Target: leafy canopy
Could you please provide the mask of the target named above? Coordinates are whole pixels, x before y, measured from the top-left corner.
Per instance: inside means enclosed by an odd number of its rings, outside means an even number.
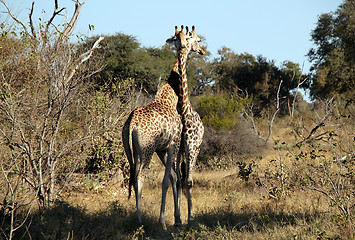
[[[313,65],[311,69],[312,71],[310,93],[313,98],[324,98],[336,95],[340,95],[349,99],[354,99],[355,71],[355,6],[354,1],[346,0],[337,10],[335,13],[328,13],[320,15],[317,24],[316,28],[312,31],[311,36],[315,46],[308,52],[308,56]]]

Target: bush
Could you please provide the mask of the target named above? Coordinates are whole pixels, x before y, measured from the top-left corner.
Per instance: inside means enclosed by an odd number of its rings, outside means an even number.
[[[244,122],[239,121],[234,129],[226,130],[217,130],[210,127],[206,127],[203,141],[198,159],[198,164],[200,167],[211,168],[226,168],[237,165],[237,162],[241,160],[240,158],[244,158],[244,159],[256,154],[261,154],[265,147],[264,142],[252,133],[248,128]]]
[[[237,126],[238,122],[238,117],[241,111],[244,107],[247,102],[253,99],[250,97],[243,98],[233,94],[232,98],[225,94],[217,95],[205,96],[200,98],[198,104],[197,110],[200,114],[203,122],[205,126],[212,128],[216,130],[228,129],[232,129]]]
[[[122,173],[125,180],[128,176],[128,166],[122,145],[121,130],[124,118],[124,113],[127,109],[127,107],[120,98],[121,94],[116,97],[111,96],[109,92],[101,91],[92,92],[93,94],[91,101],[87,107],[87,111],[90,118],[95,120],[95,124],[91,126],[93,130],[99,130],[95,136],[93,136],[87,152],[85,171],[87,173],[99,173],[106,170],[119,169]]]

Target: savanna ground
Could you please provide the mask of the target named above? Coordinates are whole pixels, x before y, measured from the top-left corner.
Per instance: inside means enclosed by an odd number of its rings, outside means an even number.
[[[138,226],[136,219],[134,194],[128,201],[128,189],[119,172],[104,171],[99,174],[75,174],[60,194],[60,200],[51,208],[33,213],[25,231],[23,229],[16,233],[18,239],[21,235],[25,239],[353,239],[353,234],[347,221],[339,213],[337,206],[321,193],[297,186],[291,184],[292,174],[297,175],[298,169],[290,169],[297,166],[291,163],[293,158],[290,154],[290,148],[280,143],[282,147],[270,146],[263,152],[263,156],[253,156],[242,161],[252,163],[253,173],[243,174],[243,170],[249,165],[237,165],[229,162],[238,161],[238,157],[219,161],[226,164],[218,164],[214,169],[199,167],[194,176],[193,199],[195,220],[190,227],[187,223],[187,204],[186,199],[183,195],[181,210],[183,223],[181,227],[174,227],[173,204],[172,192],[170,187],[167,197],[166,216],[168,231],[163,231],[158,222],[161,196],[161,181],[163,177],[163,168],[158,158],[154,156],[143,190],[142,208],[144,226]],[[286,121],[278,121],[274,127],[275,138],[292,139]]]
[[[154,163],[145,186],[143,196],[143,217],[144,225],[141,229],[136,222],[134,197],[127,201],[127,190],[111,181],[106,184],[95,182],[83,182],[81,191],[69,191],[62,195],[63,199],[52,208],[35,216],[29,229],[32,239],[141,239],[144,235],[144,239],[347,239],[347,237],[337,224],[336,213],[329,206],[325,199],[316,193],[307,193],[303,191],[297,191],[286,199],[282,200],[270,199],[264,189],[252,183],[246,183],[238,177],[236,170],[220,171],[204,171],[196,173],[193,198],[195,219],[194,224],[190,227],[186,225],[187,205],[183,197],[182,206],[182,216],[185,221],[181,228],[173,227],[173,202],[172,197],[168,198],[167,205],[167,222],[169,226],[167,231],[163,231],[158,223],[160,207],[160,181],[163,174],[160,163]],[[167,196],[172,196],[171,191]]]

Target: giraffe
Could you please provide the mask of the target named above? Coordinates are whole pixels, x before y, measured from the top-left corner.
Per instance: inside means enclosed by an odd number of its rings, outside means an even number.
[[[141,207],[142,189],[145,175],[148,169],[152,157],[155,151],[165,166],[165,172],[162,184],[162,195],[160,216],[159,221],[166,230],[165,219],[165,209],[166,195],[169,184],[169,177],[172,183],[175,209],[174,214],[177,224],[181,223],[179,206],[177,200],[177,177],[175,173],[172,169],[173,161],[176,157],[180,146],[182,125],[180,116],[177,111],[178,95],[178,75],[175,71],[171,71],[168,81],[161,85],[153,101],[132,111],[125,123],[122,132],[122,138],[124,147],[130,166],[129,195],[130,198],[132,185],[134,188],[136,198],[137,216],[139,224],[142,224],[141,211]]]
[[[166,194],[169,184],[169,177],[172,184],[174,199],[174,207],[175,225],[181,225],[180,206],[179,207],[181,182],[180,171],[178,170],[179,164],[172,161],[175,159],[180,148],[182,126],[181,117],[177,111],[178,98],[180,89],[179,87],[180,81],[178,66],[180,61],[177,59],[167,82],[163,83],[159,89],[153,101],[147,105],[138,108],[133,111],[125,122],[122,132],[123,145],[130,165],[129,198],[131,194],[131,187],[134,186],[136,198],[137,214],[138,223],[142,224],[141,211],[141,201],[144,178],[153,154],[155,151],[165,166],[165,172],[162,184],[162,192],[161,209],[159,221],[166,230],[165,217],[165,210]]]
[[[187,27],[187,36],[184,32],[183,29],[179,32],[175,26],[175,36],[167,40],[168,43],[175,44],[178,52],[178,60],[180,77],[179,80],[179,97],[178,112],[181,114],[183,127],[182,131],[181,144],[177,162],[180,162],[185,153],[186,163],[182,160],[181,164],[182,186],[188,202],[188,223],[193,222],[193,216],[192,197],[191,192],[193,183],[192,176],[197,157],[199,153],[203,137],[204,131],[203,124],[199,115],[192,107],[189,99],[188,92],[186,65],[188,54],[191,51],[197,52],[202,55],[205,53],[199,42],[201,41],[195,31],[194,25],[191,32],[189,32]],[[178,198],[180,198],[180,194],[178,192]],[[180,178],[179,174],[177,178]]]

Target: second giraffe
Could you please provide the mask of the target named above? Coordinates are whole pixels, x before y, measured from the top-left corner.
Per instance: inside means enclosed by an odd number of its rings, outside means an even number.
[[[199,153],[204,133],[204,127],[199,115],[192,107],[189,99],[186,69],[186,64],[189,52],[192,51],[204,55],[205,53],[200,43],[200,40],[195,31],[194,25],[191,32],[189,32],[187,27],[187,35],[183,30],[183,26],[181,26],[181,31],[178,31],[177,27],[175,27],[175,35],[167,40],[167,43],[174,44],[177,49],[178,60],[179,64],[178,67],[180,76],[179,79],[178,113],[182,116],[182,122],[183,126],[180,149],[178,157],[178,163],[183,159],[184,154],[186,158],[186,164],[183,160],[181,164],[182,186],[188,201],[188,221],[190,224],[193,220],[192,197],[191,192],[193,184],[192,176],[197,157]],[[180,194],[178,194],[179,198]]]

